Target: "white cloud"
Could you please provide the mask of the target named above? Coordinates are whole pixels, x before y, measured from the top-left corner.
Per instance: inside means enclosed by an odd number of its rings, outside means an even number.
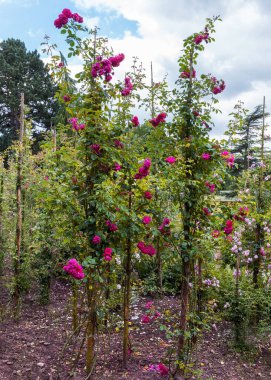
[[[39,36],[44,35],[44,33],[43,29],[39,28],[40,29],[34,29],[30,28],[27,33],[31,38],[41,37]]]
[[[137,21],[137,35],[132,35],[130,31],[125,32],[122,38],[109,39],[116,52],[122,52],[128,57],[122,67],[123,71],[127,70],[133,56],[138,56],[149,72],[150,62],[153,61],[155,80],[160,81],[167,72],[169,81],[172,84],[178,76],[177,60],[180,53],[183,38],[194,32],[201,30],[207,17],[220,14],[224,22],[217,24],[216,42],[207,46],[205,51],[199,59],[197,72],[210,72],[214,75],[225,80],[227,86],[225,93],[219,96],[221,100],[220,107],[223,112],[222,116],[216,119],[220,132],[224,129],[228,119],[228,113],[232,112],[234,106],[238,99],[244,101],[246,108],[252,109],[261,102],[263,95],[267,95],[267,107],[271,111],[271,97],[268,99],[271,61],[271,26],[270,22],[271,8],[271,2],[264,0],[206,0],[192,0],[188,2],[184,0],[89,0],[72,0],[77,7],[85,14],[89,14],[93,8],[99,11],[106,12],[105,17],[113,12],[129,20]],[[101,17],[100,23],[104,22]]]
[[[89,29],[94,29],[94,27],[99,26],[100,22],[100,21],[99,17],[84,17],[84,22]]]

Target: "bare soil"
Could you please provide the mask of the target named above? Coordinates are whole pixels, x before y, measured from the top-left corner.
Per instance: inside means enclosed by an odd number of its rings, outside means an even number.
[[[73,369],[74,358],[78,351],[81,342],[77,342],[76,351],[69,341],[71,330],[71,319],[68,299],[70,295],[68,286],[64,283],[59,282],[55,284],[52,299],[49,306],[38,306],[30,296],[26,301],[19,320],[7,318],[0,324],[0,380],[62,380],[71,379],[82,380],[86,379],[84,367],[84,351]],[[150,364],[166,363],[167,354],[171,344],[166,337],[165,332],[159,329],[162,321],[167,325],[167,318],[177,309],[179,301],[172,297],[165,297],[154,301],[157,309],[162,315],[153,322],[146,324],[140,322],[141,318],[144,313],[144,304],[151,299],[143,298],[134,303],[131,324],[131,343],[132,351],[127,370],[122,370],[121,359],[122,348],[121,343],[121,331],[108,334],[101,334],[98,339],[99,351],[96,364],[95,380],[150,380],[167,379],[168,375],[163,377],[148,370]],[[271,337],[265,336],[261,342],[257,341],[254,354],[240,355],[231,348],[231,329],[228,323],[223,322],[218,324],[216,329],[205,333],[195,352],[195,365],[193,369],[199,371],[191,375],[190,379],[213,380],[271,380]]]

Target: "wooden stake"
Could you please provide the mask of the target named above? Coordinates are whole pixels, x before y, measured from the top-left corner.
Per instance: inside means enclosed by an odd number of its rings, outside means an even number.
[[[22,176],[23,154],[23,147],[24,125],[24,93],[21,93],[20,104],[20,116],[19,123],[20,121],[19,138],[19,152],[17,168],[17,178],[16,195],[17,213],[16,236],[15,240],[16,248],[14,263],[15,289],[14,288],[15,313],[16,318],[19,314],[20,298],[20,272],[21,256],[22,234],[22,216],[23,218],[22,209]]]

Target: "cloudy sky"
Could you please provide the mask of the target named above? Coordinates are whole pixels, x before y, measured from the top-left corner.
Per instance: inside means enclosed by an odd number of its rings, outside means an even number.
[[[150,62],[153,61],[155,81],[160,81],[167,73],[169,82],[173,84],[178,75],[177,59],[180,54],[183,38],[194,32],[202,30],[206,18],[215,15],[220,15],[224,22],[217,22],[216,42],[208,46],[200,58],[198,72],[212,73],[218,78],[223,78],[226,83],[226,91],[219,96],[222,115],[215,120],[214,134],[218,136],[222,134],[229,119],[229,114],[238,100],[242,100],[247,108],[251,110],[257,105],[261,103],[264,95],[266,96],[267,110],[271,111],[271,0],[265,0],[105,0],[0,0],[1,23],[0,28],[0,39],[5,39],[10,37],[19,38],[24,41],[28,49],[40,49],[40,44],[45,34],[49,35],[52,41],[57,43],[60,48],[64,49],[64,39],[53,25],[54,20],[63,8],[69,8],[83,16],[88,26],[99,26],[101,34],[109,37],[110,42],[116,53],[123,52],[126,56],[126,60],[123,70],[131,64],[133,55],[139,57],[149,73]]]

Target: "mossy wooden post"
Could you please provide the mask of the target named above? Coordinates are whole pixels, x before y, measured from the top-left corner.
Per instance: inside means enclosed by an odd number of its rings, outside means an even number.
[[[242,316],[240,313],[240,291],[239,287],[240,279],[240,255],[239,251],[237,251],[236,264],[236,268],[235,289],[235,303],[234,308],[235,312],[234,321],[234,326],[235,342],[237,346],[241,346],[245,343],[244,340],[245,338],[243,334],[244,330],[243,331],[242,320]]]
[[[160,240],[160,239],[159,235],[156,239],[156,250],[157,276],[157,286],[160,291],[162,290],[163,281],[162,274],[162,262]],[[154,107],[155,101],[155,96],[154,91],[155,85],[154,87],[153,70],[153,66],[151,61],[151,95],[150,93],[151,99],[151,118],[155,118],[155,105]],[[158,188],[156,185],[155,190],[155,201],[158,207],[159,198],[159,195]],[[157,161],[158,151],[156,155],[155,153],[155,160],[154,165],[155,173],[157,173],[158,169],[158,163]]]
[[[129,328],[130,310],[131,288],[132,255],[132,247],[131,226],[131,222],[132,200],[132,188],[131,184],[132,180],[131,174],[129,172],[129,185],[128,204],[129,216],[127,228],[126,248],[125,267],[124,292],[124,297],[123,308],[124,306],[123,315],[124,322],[123,343],[123,367],[126,368],[129,354]]]
[[[52,123],[51,125],[52,134],[53,142],[53,152],[56,152],[57,150],[57,132],[55,127],[52,127]]]
[[[199,314],[202,313],[203,309],[203,287],[202,268],[202,262],[203,262],[202,258],[200,258],[198,259],[197,278],[197,310]]]
[[[86,289],[87,299],[87,319],[86,342],[86,365],[87,379],[92,380],[94,377],[94,373],[96,361],[96,354],[95,350],[96,342],[97,318],[97,300],[99,288],[98,284],[95,280],[95,269],[90,269],[87,275]],[[90,197],[95,191],[95,184],[93,180],[95,176],[97,168],[91,163],[90,156],[89,142],[92,138],[91,132],[86,132],[85,149],[86,176],[85,187],[87,190],[87,196],[85,199],[85,217],[88,221],[90,217],[94,217],[94,220],[89,224],[88,231],[91,235],[95,234],[96,228],[96,218],[97,210],[96,203],[88,201]],[[95,125],[97,132],[101,131],[99,115],[101,114],[103,93],[99,85],[95,81],[93,77],[91,80],[89,94],[89,98],[86,98],[85,107],[91,110],[89,118],[89,123]],[[96,58],[97,36],[97,31],[96,27],[94,31],[93,50],[93,63]]]
[[[14,267],[14,271],[15,283],[14,292],[13,296],[15,305],[14,312],[15,317],[17,317],[19,313],[20,305],[20,274],[22,235],[22,220],[23,216],[22,209],[22,176],[23,154],[23,147],[24,125],[24,93],[21,93],[20,100],[20,116],[19,143],[19,147],[17,169],[17,173],[16,196],[17,216],[16,229],[15,248]]]
[[[95,360],[95,344],[96,322],[96,292],[95,285],[93,281],[91,281],[91,273],[87,281],[87,302],[88,310],[87,325],[86,342],[87,346],[86,359],[86,369],[88,377],[88,380],[92,380],[94,378]]]
[[[187,326],[187,320],[189,308],[189,284],[192,261],[190,257],[192,246],[192,228],[193,222],[192,217],[192,213],[194,205],[189,201],[189,197],[193,194],[194,190],[191,184],[193,177],[193,173],[187,169],[185,172],[185,200],[183,206],[181,204],[183,223],[183,236],[184,236],[182,248],[182,267],[181,290],[180,294],[181,300],[181,310],[179,327],[180,331],[178,339],[177,352],[177,358],[179,362],[182,362],[184,358],[185,345],[186,341],[185,334]],[[187,109],[190,109],[192,98],[193,59],[194,49],[191,49],[189,64],[190,74],[186,103]],[[191,119],[190,115],[187,115],[182,130],[182,139],[184,140],[189,138],[191,134]],[[190,160],[193,159],[193,153],[189,145],[184,151],[184,162],[188,165]],[[179,368],[177,372],[178,373],[182,372]]]

